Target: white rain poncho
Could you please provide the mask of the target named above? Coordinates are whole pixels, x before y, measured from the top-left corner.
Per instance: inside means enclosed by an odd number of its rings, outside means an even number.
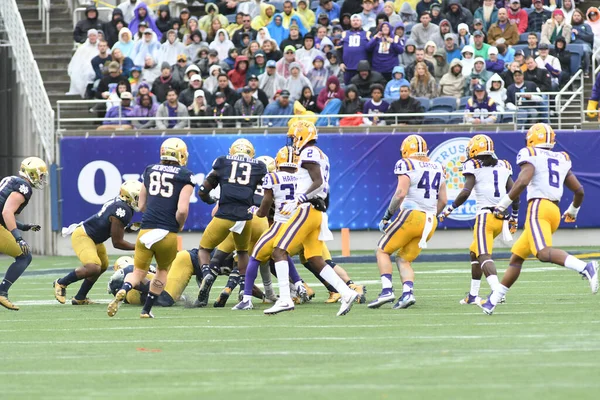
[[[70,78],[70,88],[67,94],[72,95],[79,94],[82,98],[85,97],[86,89],[88,84],[93,82],[95,78],[95,73],[91,63],[92,59],[99,54],[97,47],[98,44],[97,39],[98,31],[94,29],[90,29],[87,34],[88,38],[76,51],[71,60],[68,66],[68,74]],[[90,36],[95,36],[94,43],[90,43]]]

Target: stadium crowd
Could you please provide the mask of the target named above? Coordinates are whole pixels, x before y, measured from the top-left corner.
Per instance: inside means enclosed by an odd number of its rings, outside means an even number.
[[[206,3],[205,14],[199,18],[185,8],[174,16],[166,4],[153,9],[140,0],[126,0],[113,10],[111,21],[100,21],[95,5],[89,5],[82,20],[77,23],[73,36],[79,45],[70,63],[71,94],[107,100],[106,116],[120,119],[122,127],[149,128],[175,128],[188,126],[188,122],[174,117],[211,116],[210,120],[191,120],[191,127],[255,126],[260,122],[252,116],[275,116],[261,121],[264,126],[287,126],[291,115],[314,113],[316,124],[349,126],[422,123],[424,117],[385,117],[390,113],[423,113],[427,111],[461,111],[460,122],[479,124],[500,122],[503,117],[493,113],[516,110],[519,100],[517,93],[533,93],[525,98],[534,106],[529,122],[546,118],[548,113],[535,112],[536,104],[541,110],[549,99],[536,93],[557,91],[572,75],[572,56],[581,58],[581,69],[589,76],[596,35],[600,35],[600,12],[595,6],[581,12],[574,0],[435,0],[397,0],[293,1],[230,0]],[[343,114],[344,118],[319,120],[321,114]],[[160,117],[164,120],[128,121],[133,117]],[[105,119],[103,129],[111,129],[120,121]],[[573,52],[573,45],[579,45],[583,52]]]

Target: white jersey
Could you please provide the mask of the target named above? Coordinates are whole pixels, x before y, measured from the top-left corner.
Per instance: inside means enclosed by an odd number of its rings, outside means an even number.
[[[397,175],[407,175],[410,179],[410,186],[404,202],[414,205],[410,208],[428,213],[437,214],[438,195],[440,187],[445,181],[445,171],[441,163],[430,161],[421,161],[414,159],[401,159],[395,164],[394,173]]]
[[[512,175],[512,168],[509,162],[505,160],[499,160],[495,166],[484,166],[480,160],[474,159],[468,159],[463,165],[463,175],[473,175],[475,178],[475,184],[474,188],[476,200],[477,215],[487,212],[486,209],[495,208],[501,198],[507,194],[506,186],[509,179]]]
[[[559,152],[538,148],[527,147],[520,150],[517,156],[517,164],[521,165],[525,163],[529,163],[533,165],[535,169],[533,178],[529,184],[527,190],[527,200],[536,199],[547,199],[551,201],[560,201],[564,190],[564,182],[568,173],[572,167],[571,160],[566,152]]]
[[[298,189],[297,194],[308,194],[307,191],[312,184],[313,181],[309,174],[308,170],[301,166],[305,163],[314,163],[319,164],[321,171],[323,182],[323,184],[315,196],[325,199],[329,192],[329,184],[330,166],[328,157],[317,146],[310,146],[303,149],[300,154],[298,164],[299,166],[297,174],[298,178]]]
[[[263,179],[262,189],[271,189],[273,192],[275,212],[274,221],[277,222],[284,223],[288,221],[291,215],[282,215],[281,210],[286,202],[295,201],[295,195],[297,192],[298,179],[297,174],[281,171],[267,174]]]

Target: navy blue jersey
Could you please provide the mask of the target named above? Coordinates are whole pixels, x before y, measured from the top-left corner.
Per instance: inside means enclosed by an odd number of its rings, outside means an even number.
[[[256,191],[267,171],[266,165],[262,162],[254,159],[236,156],[221,156],[214,161],[213,165],[213,169],[207,178],[213,187],[220,185],[221,189],[219,201],[219,207],[215,216],[232,221],[252,220],[252,214],[247,210],[255,204],[254,197]]]
[[[199,249],[195,248],[191,250],[187,250],[190,255],[194,273],[195,274],[201,273],[201,268],[198,256],[198,250]]]
[[[194,186],[193,175],[191,171],[184,167],[172,165],[154,164],[148,166],[144,172],[143,179],[147,194],[147,199],[146,210],[143,215],[141,229],[164,229],[175,233],[179,232],[179,225],[176,219],[176,215],[180,194],[183,188],[187,185]]]
[[[83,222],[83,227],[87,235],[97,244],[103,243],[111,237],[111,223],[110,218],[113,217],[117,218],[125,227],[130,223],[134,213],[134,211],[131,206],[118,197],[105,203],[100,211]]]
[[[0,222],[2,226],[6,228],[4,220],[1,213],[8,198],[14,191],[22,194],[25,200],[14,214],[19,215],[27,205],[32,195],[32,188],[29,182],[18,176],[10,176],[0,180]]]

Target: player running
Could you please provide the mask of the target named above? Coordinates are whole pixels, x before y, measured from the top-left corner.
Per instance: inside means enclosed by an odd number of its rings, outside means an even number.
[[[494,216],[493,211],[499,200],[513,187],[512,168],[509,162],[505,160],[498,160],[494,150],[494,144],[491,138],[485,135],[476,135],[469,142],[466,150],[468,159],[463,164],[464,187],[452,204],[447,206],[439,217],[440,223],[466,201],[474,189],[476,198],[476,220],[473,235],[474,239],[470,247],[471,269],[472,277],[470,290],[467,296],[460,300],[460,304],[481,304],[479,293],[483,271],[492,290],[496,289],[499,283],[495,264],[492,258],[493,244],[495,238],[504,232],[505,239],[513,240],[509,233],[516,233],[519,205],[519,197],[512,204],[512,212],[509,219],[504,218],[500,219]]]
[[[139,211],[138,202],[141,189],[143,185],[140,181],[128,180],[121,185],[119,196],[105,203],[99,212],[93,215],[83,222],[63,229],[63,236],[71,235],[72,246],[78,258],[83,265],[67,274],[62,278],[55,280],[53,284],[55,299],[62,304],[66,303],[66,288],[71,284],[80,280],[84,279],[78,292],[71,300],[72,305],[85,305],[93,303],[87,296],[97,280],[108,268],[109,262],[104,242],[111,238],[113,246],[118,249],[126,251],[131,251],[135,249],[135,245],[124,240],[125,229],[130,223],[134,213]]]
[[[144,184],[139,195],[139,209],[144,212],[141,227],[135,247],[134,262],[135,270],[126,276],[124,284],[115,296],[114,300],[108,305],[107,312],[110,317],[114,316],[117,312],[120,304],[125,298],[130,290],[136,286],[146,277],[151,261],[155,256],[157,264],[157,271],[150,284],[149,292],[141,312],[140,318],[154,318],[151,310],[154,303],[166,285],[168,271],[177,254],[177,233],[182,230],[188,215],[190,198],[194,190],[193,173],[185,167],[188,160],[188,153],[186,144],[179,138],[169,138],[162,143],[160,150],[161,163],[149,165],[144,172],[143,177]]]
[[[218,270],[210,265],[211,252],[232,233],[234,242],[238,257],[238,266],[241,276],[245,275],[247,264],[252,228],[254,193],[267,172],[267,168],[264,163],[254,158],[255,150],[252,144],[246,139],[238,139],[230,146],[229,155],[219,157],[214,161],[212,170],[207,176],[198,193],[201,200],[208,204],[214,204],[218,201],[210,195],[210,191],[218,186],[222,187],[218,203],[218,209],[214,217],[205,229],[200,242],[199,255],[202,274],[202,281],[196,305],[202,307],[207,306],[210,290],[218,274]]]
[[[429,159],[427,144],[421,136],[411,134],[403,142],[400,149],[402,157],[395,165],[394,172],[398,179],[396,191],[383,218],[379,224],[380,230],[384,233],[379,241],[376,255],[382,283],[382,290],[377,299],[368,304],[368,308],[378,308],[385,304],[395,300],[392,283],[392,271],[391,254],[397,251],[396,261],[403,284],[403,293],[393,307],[395,309],[404,309],[416,304],[413,292],[414,274],[411,264],[418,256],[435,232],[437,225],[436,216],[445,208],[447,201],[445,171],[442,165]],[[399,208],[401,212],[396,219],[390,223],[391,219]],[[411,209],[402,206],[409,201],[411,205]]]
[[[8,292],[10,288],[23,273],[32,261],[29,244],[22,238],[21,231],[32,230],[36,232],[42,228],[38,225],[32,224],[24,224],[16,220],[16,215],[19,215],[28,204],[32,195],[32,188],[41,189],[47,183],[48,171],[46,164],[42,159],[35,157],[29,157],[22,161],[19,172],[19,176],[11,176],[3,178],[0,182],[0,252],[16,259],[8,269],[0,284],[0,305],[10,310],[16,311],[20,309],[8,299]]]
[[[326,212],[328,205],[330,165],[327,155],[316,146],[318,136],[316,127],[309,121],[300,120],[292,124],[289,129],[288,136],[293,136],[293,145],[295,154],[299,156],[298,161],[298,171],[295,175],[297,180],[294,193],[290,192],[288,201],[281,210],[281,215],[291,215],[290,219],[280,228],[274,240],[275,246],[272,257],[275,263],[280,292],[280,298],[271,308],[264,310],[264,314],[273,314],[294,309],[294,304],[291,298],[289,288],[289,265],[288,258],[289,254],[296,254],[303,247],[304,255],[318,273],[342,295],[340,309],[336,315],[340,316],[348,313],[359,294],[348,287],[345,283],[323,259],[323,242],[334,238],[328,228],[328,220]]]
[[[550,125],[543,123],[537,123],[530,128],[526,137],[526,147],[521,149],[517,156],[517,163],[521,168],[518,178],[509,193],[502,198],[496,207],[495,212],[502,215],[510,204],[527,188],[528,213],[523,233],[511,249],[512,255],[507,269],[500,284],[491,294],[481,307],[486,314],[491,315],[500,300],[518,278],[524,261],[531,253],[542,262],[548,262],[574,270],[589,280],[592,294],[596,294],[599,288],[598,275],[598,263],[594,261],[587,263],[559,249],[552,247],[552,234],[558,229],[561,218],[559,205],[565,186],[574,193],[573,202],[563,214],[564,222],[571,223],[575,222],[584,197],[583,187],[572,171],[572,163],[567,153],[552,151],[555,144],[555,133]]]

